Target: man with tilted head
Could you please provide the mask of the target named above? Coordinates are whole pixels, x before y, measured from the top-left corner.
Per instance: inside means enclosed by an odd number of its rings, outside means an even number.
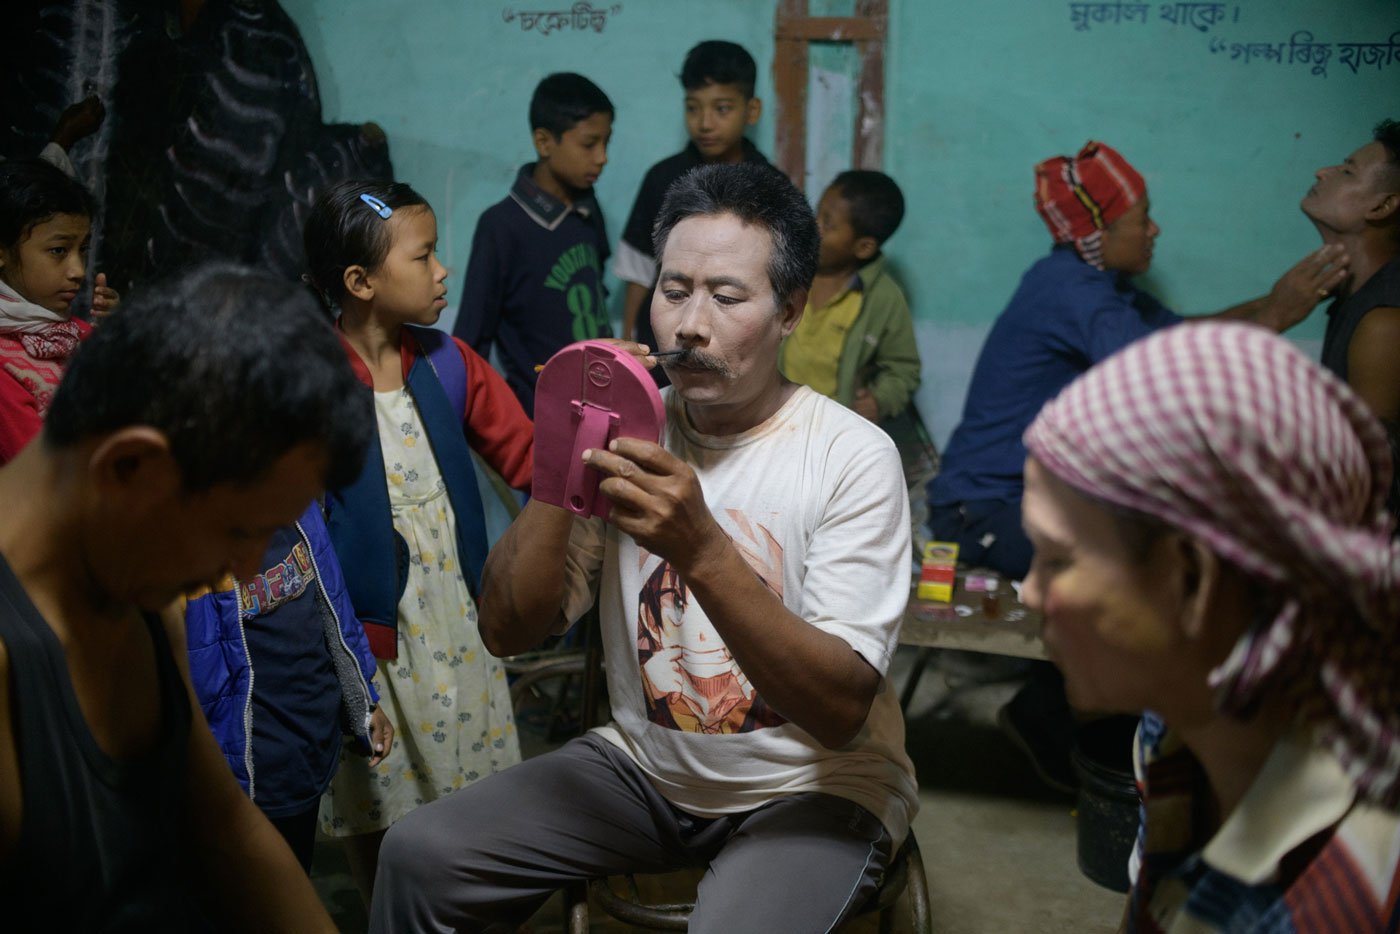
[[[184,674],[184,633],[178,614],[158,615],[179,595],[225,576],[253,573],[273,531],[294,521],[325,486],[354,476],[368,444],[361,398],[337,340],[305,289],[246,269],[224,266],[201,268],[150,289],[103,323],[74,356],[49,410],[43,433],[0,471],[0,784],[0,887],[17,930],[189,931],[211,917],[242,931],[334,931],[309,882],[280,836],[240,789],[200,713]]]

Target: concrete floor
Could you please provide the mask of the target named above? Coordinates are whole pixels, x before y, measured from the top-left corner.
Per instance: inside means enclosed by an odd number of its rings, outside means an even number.
[[[944,652],[926,672],[911,703],[907,718],[907,746],[919,776],[921,809],[912,826],[922,849],[931,897],[932,929],[939,934],[982,934],[1007,931],[1033,931],[1042,934],[1109,934],[1116,931],[1125,897],[1089,881],[1077,868],[1074,798],[1041,785],[1018,749],[995,727],[995,713],[1016,688],[1017,682],[997,679],[1015,674],[1014,663]],[[347,873],[339,847],[329,841],[318,845],[312,879],[343,932],[364,931],[364,912]],[[522,711],[521,728],[527,756],[552,746],[543,734],[541,711]],[[558,900],[544,906],[527,927],[531,934],[549,934],[564,930]],[[915,652],[905,647],[897,656],[891,675],[901,688]],[[848,925],[849,931],[875,931],[872,918]],[[633,930],[621,925],[596,922],[594,931]]]

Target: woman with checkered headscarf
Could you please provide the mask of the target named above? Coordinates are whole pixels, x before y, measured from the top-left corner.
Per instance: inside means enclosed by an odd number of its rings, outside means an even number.
[[[1384,503],[1393,468],[1383,427],[1344,384],[1265,329],[1242,324],[1205,323],[1176,327],[1145,339],[1089,371],[1046,405],[1028,430],[1024,519],[1036,555],[1022,595],[1043,614],[1046,648],[1063,673],[1070,702],[1084,711],[1147,712],[1137,738],[1138,778],[1146,816],[1131,867],[1130,931],[1395,931],[1400,917],[1400,553]]]

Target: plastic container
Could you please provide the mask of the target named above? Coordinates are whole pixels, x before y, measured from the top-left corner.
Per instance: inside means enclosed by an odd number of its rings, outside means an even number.
[[[1129,888],[1127,866],[1136,839],[1140,817],[1140,802],[1132,768],[1132,745],[1138,717],[1115,716],[1083,724],[1076,732],[1071,760],[1080,783],[1078,794],[1077,860],[1080,870],[1091,880],[1114,891],[1127,892]]]

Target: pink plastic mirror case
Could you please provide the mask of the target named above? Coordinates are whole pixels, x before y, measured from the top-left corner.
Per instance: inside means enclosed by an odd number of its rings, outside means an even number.
[[[663,402],[653,378],[637,358],[603,341],[587,341],[568,345],[551,357],[538,375],[535,393],[535,424],[533,497],[583,516],[609,517],[610,501],[596,491],[604,474],[583,464],[582,453],[589,448],[604,449],[616,437],[631,437],[659,443],[665,419]]]

